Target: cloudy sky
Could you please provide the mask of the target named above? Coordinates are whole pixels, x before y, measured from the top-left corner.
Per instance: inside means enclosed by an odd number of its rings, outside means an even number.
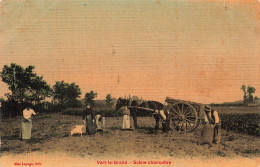
[[[111,93],[114,98],[131,94],[151,100],[163,101],[168,96],[180,99],[206,103],[242,100],[243,94],[240,88],[242,84],[251,85],[257,89],[255,95],[260,96],[260,81],[259,22],[260,18],[259,9],[259,1],[255,0],[242,1],[228,0],[224,1],[188,0],[164,1],[156,0],[97,0],[30,0],[8,1],[2,0],[0,14],[0,67],[14,62],[23,66],[36,65],[35,71],[40,75],[51,85],[58,81],[74,82],[80,86],[83,94],[91,90],[98,92],[98,99],[104,99],[107,93]],[[0,97],[8,92],[7,86],[0,81]]]

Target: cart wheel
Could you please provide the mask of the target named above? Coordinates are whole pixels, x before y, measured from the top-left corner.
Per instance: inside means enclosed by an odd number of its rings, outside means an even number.
[[[174,104],[170,107],[169,111],[171,115],[171,119],[173,127],[175,127],[175,129],[181,131],[185,131],[189,132],[194,130],[197,127],[198,123],[197,113],[194,107],[191,105],[187,103],[183,102],[179,102]]]

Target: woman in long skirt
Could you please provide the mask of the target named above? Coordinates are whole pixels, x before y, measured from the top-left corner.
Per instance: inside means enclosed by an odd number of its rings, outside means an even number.
[[[33,109],[32,110],[30,106],[27,107],[27,108],[23,110],[23,118],[21,124],[22,130],[21,134],[22,132],[21,136],[23,140],[26,140],[31,139],[31,135],[32,123],[31,117],[32,115],[36,115],[36,114]]]
[[[122,130],[132,129],[130,127],[130,110],[125,106],[123,109],[123,119]]]
[[[90,105],[87,105],[87,107],[83,112],[82,119],[83,117],[85,124],[86,122],[86,134],[89,135],[95,134],[96,130],[96,126],[93,120],[94,120],[95,116],[95,112],[91,107]]]

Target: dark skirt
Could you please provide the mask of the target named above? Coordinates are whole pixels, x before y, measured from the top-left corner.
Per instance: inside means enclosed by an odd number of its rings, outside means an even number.
[[[86,128],[86,134],[91,135],[96,133],[96,126],[95,122],[92,121],[92,116],[91,115],[87,115],[86,120],[87,125]]]

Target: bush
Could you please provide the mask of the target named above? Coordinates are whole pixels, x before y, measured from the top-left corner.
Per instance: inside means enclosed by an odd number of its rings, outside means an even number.
[[[5,100],[1,99],[1,106],[0,110],[1,114],[1,117],[12,117],[21,116],[22,114],[23,109],[25,108],[25,104],[24,103],[20,104],[13,100]]]
[[[52,104],[49,102],[44,102],[37,104],[32,108],[36,111],[34,112],[41,113],[47,113],[52,112]]]
[[[123,116],[122,112],[119,110],[101,110],[95,113],[98,114],[99,114],[105,117],[114,117]]]
[[[82,116],[83,112],[83,109],[81,108],[67,108],[69,109],[65,109],[62,113],[64,115],[69,115],[78,116]]]
[[[224,129],[231,131],[247,134],[256,136],[260,136],[260,121],[259,123],[260,118],[260,114],[252,113],[249,113],[245,114],[220,114],[221,120],[221,127]]]
[[[36,104],[32,107],[37,113],[49,113],[62,112],[64,111],[68,113],[69,112],[73,112],[71,113],[77,112],[75,111],[68,111],[66,110],[71,110],[72,107],[78,109],[76,108],[80,108],[82,105],[81,101],[78,100],[71,103],[69,105],[65,105],[48,102],[43,102]],[[5,100],[1,98],[0,101],[1,104],[0,113],[2,117],[11,117],[20,116],[22,115],[22,111],[25,109],[26,105],[25,103],[18,103],[15,101],[11,99],[12,100]],[[81,114],[79,113],[74,113],[77,114]],[[71,114],[73,115],[75,114]],[[66,109],[67,108],[69,109]]]
[[[243,103],[236,102],[238,103],[232,102],[225,102],[227,103],[222,103],[218,104],[212,103],[209,105],[212,107],[227,107],[234,106],[238,107],[243,106],[247,106]]]
[[[123,115],[121,110],[98,110],[97,109],[96,114],[99,114],[105,117],[114,117],[123,116]],[[81,116],[84,109],[85,108],[67,108],[69,109],[65,109],[62,113],[64,115],[68,115]],[[149,111],[141,110],[140,109],[137,113],[138,118],[139,117],[152,116],[153,113]]]
[[[122,112],[121,111],[109,110],[100,110],[95,112],[97,113],[95,114],[99,114],[105,117],[115,117],[122,116]],[[71,115],[78,116],[82,116],[83,112],[84,109],[82,108],[68,108],[70,109],[65,109],[62,114],[65,115]]]
[[[55,104],[48,102],[43,102],[38,104],[37,103],[34,107],[33,105],[33,110],[34,108],[35,112],[42,113],[51,113],[62,112],[66,107],[66,106],[59,104]]]
[[[123,114],[121,110],[100,110],[96,112],[96,113],[101,115],[105,117],[114,117],[123,116]],[[153,113],[149,111],[139,109],[137,113],[137,117],[141,117],[152,116]]]

